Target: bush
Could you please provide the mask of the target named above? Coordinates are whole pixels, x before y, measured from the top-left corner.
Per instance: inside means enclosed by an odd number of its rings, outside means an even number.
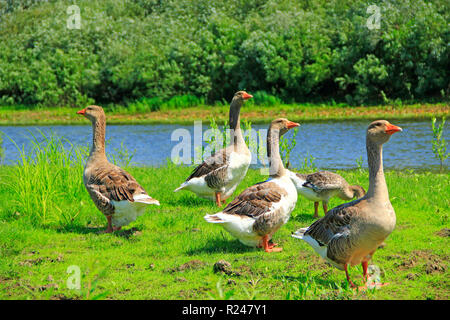
[[[129,104],[130,109],[158,110],[163,107],[176,108],[231,99],[236,90],[260,91],[272,97],[261,104],[333,98],[359,104],[399,99],[425,99],[436,96],[449,96],[449,10],[445,0],[366,1],[324,0],[303,2],[292,0],[195,0],[77,1],[81,17],[81,29],[68,29],[66,25],[68,3],[61,1],[29,1],[0,2],[0,103],[51,106],[82,106],[89,103],[108,104]],[[369,15],[366,8],[374,2],[381,9],[380,29],[369,30],[366,25]]]

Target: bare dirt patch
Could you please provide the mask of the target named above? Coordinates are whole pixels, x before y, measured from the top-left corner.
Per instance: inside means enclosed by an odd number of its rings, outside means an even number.
[[[198,260],[192,260],[183,264],[176,268],[172,268],[167,271],[170,272],[182,272],[188,270],[194,270],[203,268],[206,264],[204,261]]]
[[[437,272],[438,273],[442,273],[446,272],[447,268],[446,257],[443,258],[425,250],[413,250],[410,254],[404,261],[398,264],[400,270],[405,270],[420,266],[423,271],[422,272],[429,274]],[[410,274],[406,277],[410,280],[414,280],[419,274]]]
[[[185,299],[193,299],[201,297],[203,297],[205,293],[209,292],[212,290],[210,288],[204,287],[198,287],[200,288],[196,288],[187,290],[180,290],[179,293],[180,297],[184,298]]]
[[[58,255],[56,258],[44,257],[40,257],[33,259],[27,259],[18,263],[21,266],[26,266],[30,267],[36,265],[40,265],[41,263],[48,262],[54,263],[55,262],[61,262],[64,260],[62,255]]]
[[[450,236],[450,228],[444,228],[439,231],[435,233],[438,236],[443,237],[445,238]]]

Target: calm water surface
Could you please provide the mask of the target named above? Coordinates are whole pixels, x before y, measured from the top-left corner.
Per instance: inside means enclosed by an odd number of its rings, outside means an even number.
[[[315,158],[314,163],[319,169],[349,169],[357,167],[356,160],[362,156],[363,166],[367,166],[365,143],[365,132],[369,121],[329,121],[325,122],[304,123],[300,126],[296,138],[297,143],[291,154],[291,162],[294,167],[300,168],[304,158],[311,156]],[[131,162],[135,165],[144,166],[157,166],[165,164],[173,149],[180,141],[171,141],[171,136],[175,129],[187,129],[194,138],[194,129],[193,125],[108,125],[106,134],[108,154],[114,153],[114,149],[120,149],[121,143],[131,151],[135,152]],[[384,147],[384,163],[386,169],[436,169],[440,166],[438,159],[434,158],[431,145],[432,133],[430,121],[420,121],[400,120],[391,122],[402,127],[404,132],[396,133]],[[39,130],[48,135],[53,134],[67,138],[74,145],[90,145],[92,137],[91,125],[84,126],[24,126],[18,127],[10,126],[0,127],[3,132],[16,142],[18,146],[27,150],[31,149],[30,137],[34,135],[40,137]],[[18,160],[19,154],[16,147],[8,138],[4,136],[3,147],[5,151],[5,164],[11,164]],[[253,129],[267,129],[268,124],[253,125]],[[444,138],[449,141],[449,133],[444,128]],[[292,132],[288,132],[285,137],[292,138]],[[448,171],[448,160],[445,167]],[[208,129],[204,125],[203,130]],[[254,168],[260,165],[254,164]],[[192,148],[191,154],[195,153]]]

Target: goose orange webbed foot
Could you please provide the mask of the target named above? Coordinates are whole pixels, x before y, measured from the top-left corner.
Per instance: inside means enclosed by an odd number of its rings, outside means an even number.
[[[367,284],[364,286],[357,288],[361,291],[369,290],[374,289],[379,289],[388,285],[390,284],[388,283],[370,283],[372,284]]]
[[[280,248],[276,248],[274,247],[278,244],[272,242],[271,239],[269,243],[268,236],[269,235],[267,235],[263,237],[262,242],[263,247],[266,253],[267,252],[280,252],[284,249]]]
[[[111,215],[107,215],[109,216],[106,216],[107,220],[107,228],[104,230],[98,232],[99,234],[112,233],[113,231],[117,231],[121,229],[121,227],[113,227],[112,224],[112,219]]]
[[[280,252],[284,249],[279,247],[277,248],[267,248],[266,247],[265,252]]]
[[[272,249],[279,244],[277,243],[273,243],[272,240],[269,240],[268,242],[268,246],[271,250]]]

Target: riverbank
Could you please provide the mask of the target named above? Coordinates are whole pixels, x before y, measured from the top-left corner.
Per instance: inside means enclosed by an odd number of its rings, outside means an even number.
[[[330,120],[337,121],[341,120],[406,119],[429,119],[434,116],[439,117],[450,114],[450,105],[445,103],[421,104],[395,106],[381,106],[361,107],[320,105],[283,105],[266,107],[252,105],[244,106],[241,111],[241,118],[252,123],[266,123],[278,117],[285,117],[291,120],[304,122]],[[192,124],[194,119],[208,121],[213,118],[219,122],[228,121],[229,106],[200,106],[190,108],[148,112],[130,112],[123,109],[116,111],[106,110],[108,124]],[[76,114],[77,109],[70,108],[27,109],[8,107],[0,107],[0,125],[70,125],[85,124],[85,119]]]
[[[226,299],[409,299],[449,299],[450,283],[447,275],[450,258],[448,250],[449,200],[444,196],[450,192],[448,174],[419,173],[411,171],[386,171],[386,177],[392,204],[397,214],[397,227],[386,241],[386,246],[376,252],[372,263],[381,269],[381,282],[389,282],[388,286],[376,291],[356,292],[348,288],[344,273],[331,267],[321,260],[307,244],[291,237],[291,232],[312,222],[313,203],[300,198],[289,222],[274,235],[274,240],[284,248],[282,252],[270,254],[244,246],[219,227],[205,222],[203,215],[219,211],[215,205],[188,192],[172,192],[187,176],[193,168],[170,165],[158,168],[144,168],[130,167],[129,171],[162,206],[149,208],[148,212],[122,231],[111,234],[96,234],[104,228],[106,220],[95,207],[82,183],[82,162],[72,165],[61,162],[62,167],[44,162],[41,169],[31,166],[18,173],[19,167],[0,167],[0,214],[0,299]],[[367,191],[368,175],[366,170],[337,171],[350,182],[361,184]],[[70,266],[79,267],[81,275],[81,290],[67,289],[68,270]],[[256,170],[250,170],[234,195],[245,188],[265,178]],[[230,262],[232,273],[214,272],[214,265],[219,259]],[[359,265],[349,271],[356,284],[361,284],[361,271]],[[329,208],[342,203],[340,199],[332,199]]]

